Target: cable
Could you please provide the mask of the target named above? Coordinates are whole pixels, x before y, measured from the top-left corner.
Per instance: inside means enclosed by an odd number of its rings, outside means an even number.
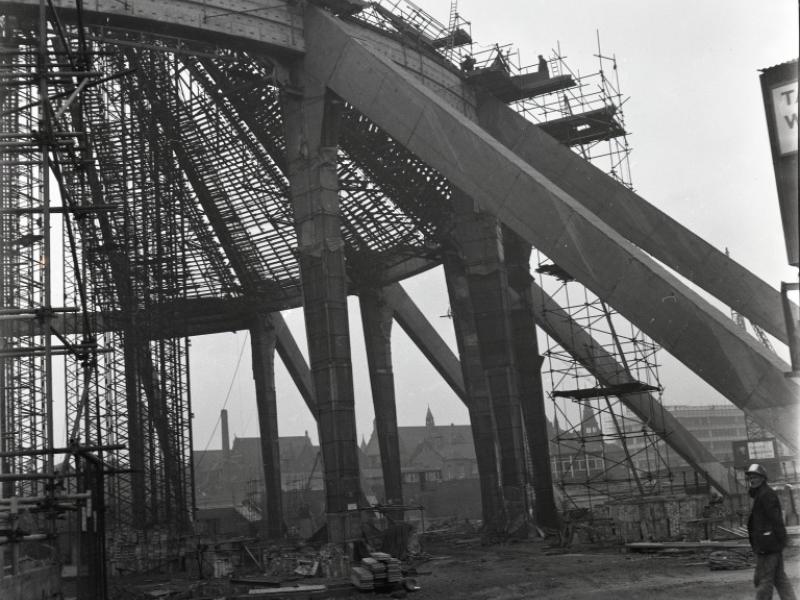
[[[221,420],[221,411],[225,409],[229,400],[233,386],[235,382],[241,362],[246,344],[249,338],[249,331],[248,331],[242,343],[235,370],[232,377],[225,399],[221,408],[218,412],[219,414],[218,418],[206,444],[203,450],[204,454],[207,450],[216,432]],[[205,455],[202,454],[197,464],[198,468],[200,466]]]

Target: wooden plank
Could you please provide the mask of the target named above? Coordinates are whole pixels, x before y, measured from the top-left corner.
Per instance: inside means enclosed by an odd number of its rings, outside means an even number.
[[[632,542],[625,544],[626,549],[633,551],[680,549],[689,550],[697,550],[706,549],[710,550],[717,549],[727,549],[750,550],[750,544],[736,541],[704,541],[702,542]]]

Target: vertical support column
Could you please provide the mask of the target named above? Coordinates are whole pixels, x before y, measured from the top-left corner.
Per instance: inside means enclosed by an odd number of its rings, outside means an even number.
[[[385,498],[385,503],[391,505],[403,505],[402,481],[396,408],[396,403],[391,350],[391,331],[393,319],[393,310],[386,303],[380,290],[374,289],[365,289],[359,294],[362,322],[365,340],[376,424],[381,458]],[[395,518],[402,518],[402,513],[398,513]]]
[[[535,496],[534,516],[537,524],[550,528],[559,528],[559,518],[554,496],[544,395],[541,374],[542,358],[539,351],[531,294],[530,256],[532,247],[520,237],[504,227],[503,232],[505,258],[509,285],[516,293],[516,299],[512,302],[510,315],[512,336],[517,372],[520,399],[532,470],[531,479]]]
[[[445,252],[443,263],[459,353],[464,384],[469,401],[468,406],[480,483],[484,532],[487,536],[503,530],[506,519],[506,514],[499,478],[498,451],[495,433],[495,424],[487,382],[482,369],[468,286],[462,260],[453,252]]]
[[[268,539],[278,539],[283,537],[283,515],[279,441],[274,363],[276,342],[276,333],[267,315],[255,315],[250,328],[253,378],[255,383],[256,402],[258,413],[265,491],[262,506],[262,534]]]
[[[511,331],[507,275],[504,260],[500,225],[493,216],[475,212],[470,198],[456,191],[451,201],[454,211],[454,224],[452,237],[464,264],[481,365],[486,378],[493,412],[500,455],[500,476],[507,513],[508,523],[516,523],[526,512],[526,478],[521,408],[519,402],[516,365],[514,359]]]
[[[139,343],[136,339],[135,327],[132,325],[125,327],[123,339],[123,348],[128,434],[128,446],[130,473],[132,524],[137,527],[146,528],[148,524],[146,497],[144,435],[140,404],[137,353],[136,348]]]
[[[358,505],[361,498],[347,306],[344,244],[341,233],[337,173],[337,141],[341,102],[316,82],[306,80],[302,68],[292,74],[303,90],[302,95],[285,92],[283,102],[288,171],[298,239],[298,255],[303,286],[304,311],[312,376],[317,397],[317,419],[324,466],[329,540],[342,543],[352,537],[350,527],[356,525],[344,512]],[[303,60],[314,60],[310,55]]]

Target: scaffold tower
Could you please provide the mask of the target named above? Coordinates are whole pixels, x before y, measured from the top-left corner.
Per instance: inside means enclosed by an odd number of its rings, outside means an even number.
[[[15,318],[13,335],[4,335],[0,369],[0,433],[5,495],[40,496],[67,487],[62,480],[71,477],[71,457],[94,461],[104,476],[95,504],[106,506],[103,516],[110,528],[140,528],[154,525],[186,531],[192,515],[191,440],[187,338],[160,336],[166,321],[149,313],[150,302],[166,304],[186,298],[192,279],[181,250],[197,240],[187,238],[186,220],[199,219],[196,208],[186,206],[185,180],[168,156],[171,148],[158,143],[158,127],[144,93],[135,85],[130,60],[149,60],[144,50],[137,56],[104,46],[95,28],[62,24],[57,11],[42,4],[38,22],[3,18],[3,82],[2,107],[2,182],[0,200],[2,315]],[[50,248],[51,215],[62,219],[63,253]],[[65,412],[64,431],[55,436],[53,428],[55,405]],[[53,389],[53,370],[63,364],[64,389]],[[166,78],[174,74],[175,63],[158,64]],[[57,448],[67,449],[65,462],[55,465]],[[53,298],[60,293],[63,306],[54,308]],[[129,142],[131,131],[141,132],[137,142]],[[164,53],[154,44],[153,57]]]
[[[572,321],[590,335],[597,344],[589,357],[580,358],[564,350],[562,345],[545,335],[545,375],[549,380],[552,425],[551,460],[554,481],[561,491],[564,508],[586,508],[615,498],[662,493],[677,484],[671,465],[669,448],[660,440],[670,432],[656,430],[625,406],[625,394],[647,394],[657,399],[656,410],[661,410],[662,388],[659,378],[658,346],[638,329],[542,254],[538,252],[534,269],[541,288],[557,301]],[[633,191],[629,159],[630,150],[622,107],[625,101],[621,91],[616,57],[603,54],[597,33],[597,70],[584,75],[569,66],[559,43],[549,58],[540,57],[539,68],[572,84],[515,102],[516,109],[584,158]],[[592,362],[601,362],[613,365],[615,384],[600,380],[593,374]]]

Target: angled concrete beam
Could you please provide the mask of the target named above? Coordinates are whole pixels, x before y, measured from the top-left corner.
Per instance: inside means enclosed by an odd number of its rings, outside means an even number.
[[[378,32],[368,31],[353,22],[341,24],[362,44],[386,57],[406,74],[423,84],[445,102],[479,123],[497,139],[588,208],[619,233],[771,334],[787,344],[787,334],[780,307],[780,296],[776,289],[709,244],[704,240],[587,161],[579,157],[548,134],[539,126],[521,116],[491,94],[477,92],[464,84],[461,74],[449,70],[422,48],[410,48]],[[798,307],[792,302],[792,309],[797,321]]]
[[[481,126],[509,149],[601,219],[618,233],[691,281],[715,296],[784,343],[789,343],[782,309],[780,292],[737,263],[697,235],[589,162],[577,155],[532,123],[495,98],[481,94],[478,105],[478,118]],[[798,306],[792,303],[795,320],[798,314]]]
[[[263,516],[260,526],[261,532],[267,539],[280,539],[283,535],[283,511],[277,406],[274,363],[277,336],[269,317],[265,315],[256,315],[252,320],[250,335],[252,358],[252,372],[255,388],[265,492],[262,502]]]
[[[308,6],[306,25],[307,54],[305,63],[309,73],[370,118],[396,140],[448,178],[452,184],[471,196],[479,209],[492,212],[512,230],[547,255],[579,281],[611,305],[731,401],[793,448],[797,448],[800,384],[783,377],[789,366],[736,327],[731,320],[637,247],[611,229],[576,200],[418,82],[353,39],[332,16]]]
[[[302,353],[295,339],[281,314],[276,312],[269,315],[277,338],[277,351],[281,359],[307,406],[316,420],[317,416],[317,407],[312,378],[310,370]]]
[[[385,504],[403,505],[402,475],[396,400],[391,346],[392,310],[385,300],[380,289],[365,287],[359,295],[363,332],[365,343],[375,417],[375,426],[378,438],[382,470]]]
[[[468,406],[469,401],[464,382],[459,360],[400,284],[393,284],[383,288],[384,298],[394,311],[394,318],[405,332],[457,396]]]

